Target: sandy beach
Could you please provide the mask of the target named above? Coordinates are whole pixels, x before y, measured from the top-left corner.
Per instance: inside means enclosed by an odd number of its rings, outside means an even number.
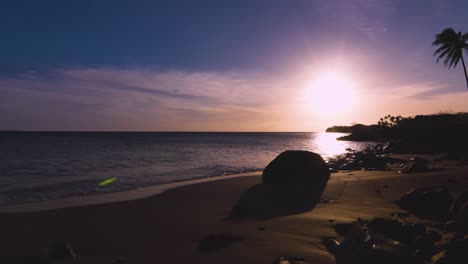
[[[394,171],[358,171],[333,173],[322,198],[330,201],[318,203],[313,210],[305,213],[263,220],[239,221],[234,222],[223,220],[244,191],[261,180],[259,174],[243,177],[220,180],[175,188],[158,195],[142,199],[34,212],[0,213],[1,254],[0,263],[40,263],[40,256],[44,255],[50,245],[56,243],[69,243],[77,257],[58,263],[272,263],[278,256],[296,256],[304,259],[306,263],[334,263],[334,258],[320,242],[322,237],[338,237],[333,228],[333,224],[349,222],[358,218],[367,219],[404,211],[392,202],[414,186],[446,185],[453,194],[468,189],[467,166],[445,161],[434,164],[442,170],[435,172],[402,175]],[[239,238],[236,243],[221,249],[209,251],[197,251],[199,241],[210,235],[229,235]]]

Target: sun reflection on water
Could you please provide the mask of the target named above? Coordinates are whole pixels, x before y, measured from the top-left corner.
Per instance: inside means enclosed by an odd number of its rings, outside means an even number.
[[[318,133],[314,139],[312,139],[315,146],[315,151],[321,154],[325,158],[329,158],[333,156],[341,154],[345,152],[347,148],[353,148],[349,142],[336,140],[345,134],[340,133]]]

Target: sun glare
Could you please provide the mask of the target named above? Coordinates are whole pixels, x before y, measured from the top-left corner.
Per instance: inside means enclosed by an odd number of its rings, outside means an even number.
[[[312,81],[311,94],[311,109],[317,113],[329,115],[336,115],[348,112],[352,109],[354,102],[354,84],[348,77],[340,73],[334,72],[325,72],[320,74]]]

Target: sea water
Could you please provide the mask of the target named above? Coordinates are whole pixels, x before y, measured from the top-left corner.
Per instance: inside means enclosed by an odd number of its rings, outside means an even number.
[[[0,205],[22,203],[67,197],[128,190],[146,186],[191,179],[235,174],[262,170],[271,160],[284,150],[305,150],[317,152],[326,159],[344,152],[349,148],[359,150],[373,144],[369,142],[353,142],[337,141],[336,138],[345,134],[333,133],[214,133],[192,132],[0,132]],[[98,183],[111,178],[117,179],[103,187]]]

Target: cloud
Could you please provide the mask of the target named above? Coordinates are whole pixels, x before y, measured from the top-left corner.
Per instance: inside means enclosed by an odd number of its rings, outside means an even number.
[[[440,96],[447,95],[462,93],[466,93],[466,90],[460,89],[449,86],[442,85],[440,86],[431,87],[422,91],[414,93],[408,97],[411,98],[421,100],[428,100],[436,98]]]
[[[289,78],[282,79],[259,73],[162,71],[150,69],[138,69],[92,68],[90,69],[57,69],[44,72],[29,72],[13,77],[0,79],[0,107],[2,111],[0,129],[47,129],[60,130],[64,129],[83,130],[246,130],[254,130],[255,126],[274,127],[277,120],[271,121],[271,114],[279,110],[286,104],[291,104],[296,100],[294,89],[286,89],[294,86]]]

